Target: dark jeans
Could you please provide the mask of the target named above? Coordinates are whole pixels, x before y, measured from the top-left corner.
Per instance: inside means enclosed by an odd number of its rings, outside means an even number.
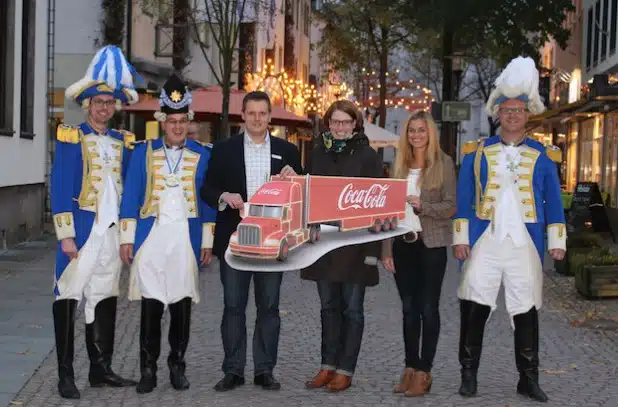
[[[224,358],[222,369],[225,374],[231,373],[243,377],[246,360],[247,335],[246,330],[246,309],[248,301],[250,283],[253,276],[254,282],[254,290],[257,315],[253,339],[254,374],[258,375],[272,372],[276,364],[280,329],[279,301],[280,297],[280,287],[282,280],[282,273],[238,271],[230,267],[222,257],[220,261],[220,275],[224,293],[224,309],[221,327],[221,331],[224,350]]]
[[[321,351],[322,355],[322,368],[335,370],[350,377],[354,373],[360,351],[364,327],[364,303],[365,287],[359,284],[343,283],[336,283],[320,280],[317,285],[321,303],[322,345]]]
[[[394,275],[399,294],[402,302],[403,316],[403,326],[405,349],[405,359],[406,367],[429,372],[432,368],[437,346],[440,330],[440,324],[439,303],[443,278],[446,270],[447,256],[446,247],[427,248],[421,240],[411,243],[406,243],[401,239],[396,239],[393,246],[393,253],[396,273]],[[423,343],[419,358],[419,342]]]

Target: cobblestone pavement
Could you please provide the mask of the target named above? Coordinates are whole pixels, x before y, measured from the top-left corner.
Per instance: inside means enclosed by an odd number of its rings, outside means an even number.
[[[319,304],[314,283],[299,280],[298,272],[284,275],[280,310],[282,323],[278,363],[275,374],[282,384],[281,392],[266,392],[252,385],[252,363],[250,345],[246,373],[248,384],[232,392],[217,393],[211,388],[221,377],[222,348],[219,329],[222,312],[222,292],[216,263],[200,275],[202,302],[194,307],[191,340],[188,353],[188,376],[192,388],[183,392],[174,391],[168,382],[165,361],[168,347],[164,340],[160,362],[159,387],[149,395],[137,395],[134,389],[91,389],[86,384],[88,369],[85,347],[83,315],[77,324],[76,357],[75,367],[82,399],[77,401],[63,400],[56,395],[56,362],[54,349],[50,349],[39,367],[18,394],[11,398],[12,404],[32,407],[77,406],[81,407],[190,406],[433,406],[518,407],[539,405],[519,397],[515,391],[517,376],[514,365],[512,334],[501,296],[499,311],[489,320],[479,376],[479,397],[464,400],[457,393],[459,382],[457,347],[459,332],[458,303],[455,294],[459,274],[451,261],[444,284],[441,307],[442,331],[434,371],[434,383],[430,394],[414,399],[393,395],[392,388],[402,370],[403,348],[400,305],[392,276],[382,270],[380,285],[368,290],[366,301],[366,326],[358,369],[351,389],[341,394],[329,394],[321,390],[305,390],[303,384],[320,366],[320,337]],[[618,316],[618,300],[583,301],[574,293],[572,279],[549,272],[545,282],[545,306],[541,313],[541,384],[550,397],[550,406],[618,406],[617,364],[618,356],[618,336],[612,326],[592,323],[604,319],[610,321]],[[119,303],[114,368],[122,376],[138,378],[139,303],[129,303],[124,299]],[[51,291],[52,256],[47,271],[39,267],[29,269],[26,261],[11,266],[50,283],[41,285]],[[46,309],[35,311],[49,317],[43,328],[52,336],[51,309],[52,296]],[[249,339],[252,334],[255,308],[251,300],[247,316]],[[32,287],[22,286],[22,297],[26,302]],[[3,295],[0,299],[0,316],[6,312]],[[7,279],[17,279],[21,274],[13,272]],[[168,319],[166,315],[163,333],[166,338]],[[123,286],[126,292],[126,273],[123,278]],[[0,294],[5,294],[2,281]],[[3,266],[0,260],[0,276]]]

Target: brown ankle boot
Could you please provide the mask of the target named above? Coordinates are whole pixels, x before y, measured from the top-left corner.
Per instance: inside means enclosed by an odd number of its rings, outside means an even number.
[[[332,380],[327,384],[328,391],[332,392],[336,392],[343,391],[350,387],[352,378],[351,376],[347,376],[342,374],[336,373]]]
[[[405,393],[409,388],[413,379],[413,377],[416,371],[414,368],[405,368],[403,375],[401,376],[400,383],[394,387],[394,393]]]
[[[321,369],[316,376],[313,377],[312,380],[305,383],[305,387],[309,389],[320,388],[329,384],[335,375],[335,372],[332,370],[327,370]]]
[[[414,397],[421,396],[430,391],[432,383],[432,378],[431,373],[427,373],[422,371],[416,371],[409,387],[405,392],[405,396],[410,397]]]

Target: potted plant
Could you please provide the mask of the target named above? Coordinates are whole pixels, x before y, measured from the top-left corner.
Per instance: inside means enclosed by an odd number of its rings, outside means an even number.
[[[618,255],[607,247],[595,249],[587,253],[577,253],[572,256],[570,266],[574,273],[575,277],[575,287],[578,292],[586,298],[613,297],[618,295]]]
[[[565,258],[563,260],[554,262],[555,268],[557,272],[564,275],[573,276],[574,272],[570,266],[570,261],[572,257],[578,254],[591,252],[592,250],[601,248],[606,245],[605,239],[600,235],[590,232],[581,232],[573,234],[569,234],[567,238],[566,245],[567,250]]]

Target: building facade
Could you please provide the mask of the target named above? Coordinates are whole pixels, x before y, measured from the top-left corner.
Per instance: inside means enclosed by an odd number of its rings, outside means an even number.
[[[607,205],[614,208],[618,207],[618,176],[616,163],[618,159],[618,90],[610,90],[618,81],[618,53],[616,49],[616,42],[618,35],[618,0],[573,0],[576,10],[565,20],[571,30],[571,39],[567,50],[561,50],[554,44],[548,43],[542,51],[545,74],[550,77],[548,112],[531,119],[534,127],[531,131],[542,141],[551,142],[563,150],[563,161],[561,167],[561,178],[565,192],[572,192],[578,182],[596,182],[607,197]]]
[[[44,223],[46,168],[46,148],[48,132],[47,80],[48,70],[48,27],[49,4],[47,0],[5,0],[0,2],[0,60],[4,62],[0,66],[0,249],[36,235],[42,231]]]

